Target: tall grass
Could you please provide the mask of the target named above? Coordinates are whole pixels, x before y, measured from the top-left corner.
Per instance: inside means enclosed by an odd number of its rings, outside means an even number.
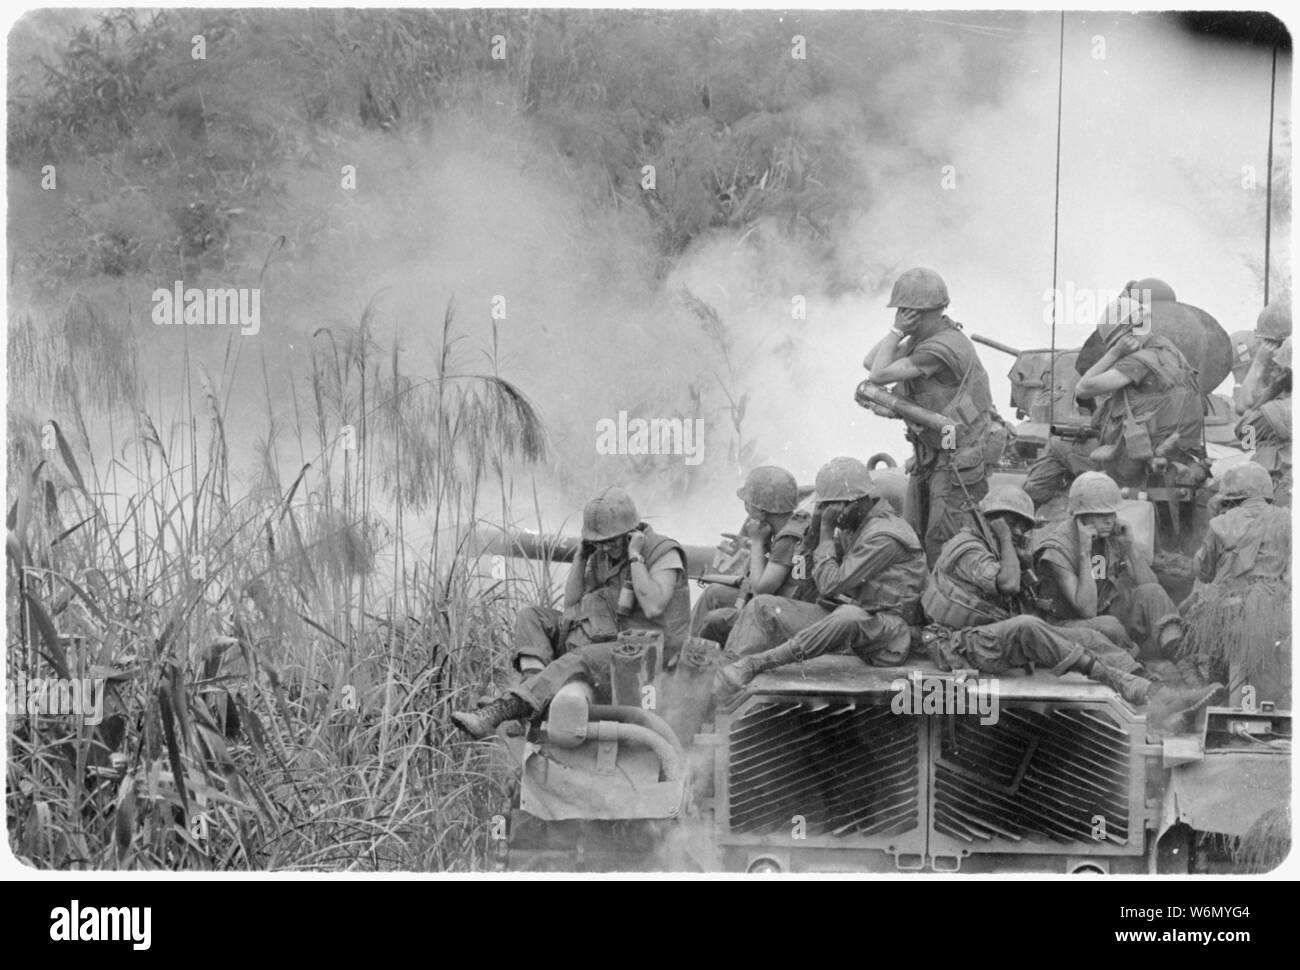
[[[100,418],[88,414],[76,381],[45,383],[44,402],[27,377],[50,371],[57,342],[30,319],[15,324],[10,335],[11,404],[6,599],[10,675],[101,678],[108,683],[103,723],[25,714],[8,718],[6,812],[13,853],[31,867],[71,869],[471,869],[482,865],[488,818],[508,805],[508,781],[493,748],[457,739],[447,716],[499,668],[510,614],[529,584],[494,582],[467,544],[490,485],[506,493],[506,468],[545,457],[544,425],[525,395],[495,371],[473,372],[450,305],[442,321],[437,367],[421,378],[403,373],[399,348],[375,341],[373,302],[354,326],[318,330],[309,374],[289,374],[288,402],[262,359],[267,421],[257,445],[261,478],[241,496],[231,475],[228,415],[241,355],[233,349],[215,380],[185,355],[185,374],[198,378],[161,432],[137,383],[99,374]],[[136,374],[129,347],[114,358],[98,347],[99,370]],[[68,367],[94,368],[95,346],[71,340]],[[56,332],[81,333],[71,315],[95,312],[77,303],[57,323]],[[102,424],[110,439],[108,465],[91,443]],[[422,520],[433,526],[422,541],[411,527]]]

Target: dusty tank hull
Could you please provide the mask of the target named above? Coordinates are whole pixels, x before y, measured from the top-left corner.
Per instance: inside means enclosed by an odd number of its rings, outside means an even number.
[[[1147,721],[1107,688],[1076,675],[1014,672],[995,679],[939,671],[926,665],[871,669],[852,656],[826,656],[758,676],[740,699],[716,714],[685,746],[695,769],[683,809],[663,817],[609,819],[594,808],[589,817],[547,821],[515,808],[500,859],[510,869],[566,871],[897,872],[1109,874],[1234,870],[1228,847],[1289,804],[1289,715],[1213,708],[1189,733],[1156,738],[1147,733]],[[1268,751],[1233,747],[1237,723],[1267,718],[1279,741]],[[602,778],[594,771],[587,782],[598,789]]]

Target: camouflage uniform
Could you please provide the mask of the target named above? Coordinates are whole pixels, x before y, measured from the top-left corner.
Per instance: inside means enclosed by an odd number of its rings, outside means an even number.
[[[813,577],[822,600],[815,603],[764,595],[756,596],[743,610],[727,642],[726,656],[729,660],[757,654],[789,640],[803,660],[828,652],[850,650],[866,662],[878,666],[896,666],[904,663],[910,648],[912,626],[919,617],[919,600],[926,573],[920,541],[907,522],[894,513],[889,503],[878,499],[855,532],[820,544],[814,553]]]
[[[1165,456],[1185,466],[1189,484],[1198,484],[1206,478],[1202,468],[1204,415],[1195,371],[1173,342],[1164,337],[1148,336],[1142,348],[1116,361],[1112,368],[1131,379],[1131,383],[1106,397],[1094,413],[1093,426],[1099,437],[1069,443],[1052,437],[1045,454],[1031,467],[1023,487],[1038,507],[1066,489],[1076,476],[1085,471],[1104,471],[1121,485],[1143,485],[1146,480],[1147,462],[1162,443],[1177,432],[1180,443]],[[1115,453],[1104,462],[1095,461],[1090,454],[1100,446],[1117,445]]]

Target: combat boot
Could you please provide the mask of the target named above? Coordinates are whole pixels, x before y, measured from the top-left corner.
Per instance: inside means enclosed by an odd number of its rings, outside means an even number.
[[[1194,656],[1186,656],[1176,661],[1175,668],[1184,686],[1194,688],[1207,687],[1210,683],[1206,671],[1209,665]]]
[[[1175,734],[1181,728],[1184,717],[1206,705],[1224,689],[1222,684],[1214,683],[1200,687],[1176,688],[1161,684],[1153,685],[1149,693],[1148,724]]]
[[[1147,705],[1148,725],[1159,729],[1172,731],[1179,727],[1182,717],[1209,702],[1224,688],[1218,683],[1201,687],[1177,688],[1149,681],[1133,674],[1119,671],[1097,661],[1089,677],[1114,689],[1128,702],[1136,707]]]
[[[1135,707],[1145,705],[1153,687],[1152,682],[1134,674],[1122,671],[1098,661],[1094,663],[1091,671],[1088,675],[1091,679],[1110,687],[1114,690],[1126,701]]]
[[[531,705],[516,695],[510,694],[474,711],[456,712],[451,715],[452,721],[461,729],[476,739],[482,739],[491,735],[502,722],[532,715],[534,711]]]
[[[718,669],[714,682],[714,692],[717,697],[724,698],[739,692],[759,674],[775,667],[797,662],[800,658],[792,642],[788,641],[768,651],[743,658],[736,662]]]

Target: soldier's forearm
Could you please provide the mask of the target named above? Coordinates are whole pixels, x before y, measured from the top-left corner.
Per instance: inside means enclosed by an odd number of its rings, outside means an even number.
[[[1020,560],[1016,550],[1013,538],[1009,535],[999,536],[1000,555],[1000,567],[996,582],[998,590],[1005,595],[1016,592],[1020,589],[1021,581]]]
[[[572,564],[565,586],[564,604],[566,608],[577,604],[581,599],[585,591],[585,584],[586,562],[585,558],[579,555]]]

